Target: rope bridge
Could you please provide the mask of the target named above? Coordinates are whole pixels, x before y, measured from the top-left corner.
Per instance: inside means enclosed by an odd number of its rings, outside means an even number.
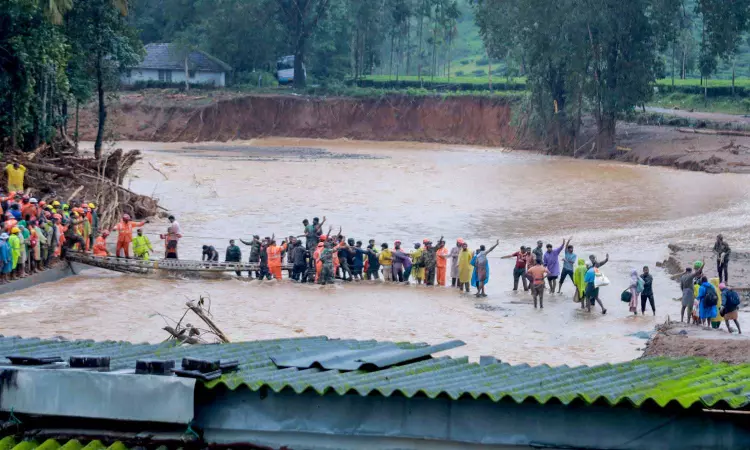
[[[185,260],[161,259],[145,260],[95,256],[91,254],[73,251],[69,251],[66,255],[67,260],[90,266],[124,273],[147,274],[159,271],[205,273],[219,273],[259,271],[260,267],[259,263],[227,262],[216,262]],[[281,269],[291,273],[292,265],[284,264]]]

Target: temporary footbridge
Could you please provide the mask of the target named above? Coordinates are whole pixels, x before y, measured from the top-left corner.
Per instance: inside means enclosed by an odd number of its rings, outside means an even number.
[[[148,260],[111,257],[102,257],[80,252],[71,251],[66,254],[67,260],[78,263],[114,271],[126,273],[148,274],[160,271],[196,273],[216,273],[256,271],[260,269],[258,263],[226,262],[222,263],[218,262],[197,261],[191,260],[160,259]],[[287,271],[291,271],[291,265],[286,265],[281,268]]]

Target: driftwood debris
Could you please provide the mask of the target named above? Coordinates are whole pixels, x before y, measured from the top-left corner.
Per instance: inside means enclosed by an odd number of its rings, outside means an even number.
[[[122,186],[123,181],[131,168],[142,157],[139,150],[124,151],[119,148],[106,154],[99,160],[78,152],[69,140],[57,139],[52,145],[46,144],[29,153],[5,151],[3,165],[16,160],[27,168],[26,183],[32,196],[36,197],[41,201],[49,201],[55,199],[68,202],[72,206],[93,202],[97,205],[101,228],[109,228],[115,225],[124,213],[142,219],[157,215],[161,208],[155,199],[138,194]]]
[[[171,320],[176,324],[173,326],[168,324],[162,328],[171,336],[166,340],[176,340],[183,344],[195,345],[215,343],[230,343],[229,339],[214,322],[211,318],[210,307],[210,298],[200,297],[199,302],[189,301],[186,304],[186,309],[181,318],[177,321]],[[208,326],[208,329],[201,329],[189,323],[182,323],[189,312],[193,312],[197,316]],[[208,309],[204,309],[205,301],[209,299],[209,305]],[[206,340],[209,335],[214,337],[213,342]],[[169,318],[159,314],[165,321]]]

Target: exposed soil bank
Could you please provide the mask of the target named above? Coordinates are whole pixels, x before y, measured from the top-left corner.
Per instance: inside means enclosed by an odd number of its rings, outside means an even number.
[[[737,364],[750,362],[750,338],[744,335],[728,334],[724,324],[721,330],[708,329],[697,326],[674,322],[657,327],[657,332],[649,341],[643,355],[644,357],[655,356],[680,357],[694,356],[707,358],[716,361]]]
[[[273,136],[332,139],[345,138],[362,140],[439,142],[440,143],[514,147],[522,146],[516,127],[512,125],[512,100],[502,98],[474,97],[425,97],[391,96],[379,98],[337,98],[267,95],[253,95],[237,97],[226,97],[207,101],[205,96],[170,96],[163,102],[155,102],[151,94],[124,94],[109,107],[115,139],[180,142],[223,141]],[[81,112],[81,140],[94,140],[96,131],[96,114],[91,107]]]
[[[225,141],[266,137],[286,137],[391,141],[413,141],[501,147],[544,151],[543,145],[526,128],[524,119],[518,113],[517,100],[501,97],[430,97],[388,96],[376,98],[307,97],[291,95],[245,95],[224,91],[191,95],[171,94],[154,90],[137,93],[123,93],[113,100],[109,109],[109,128],[114,139],[169,142]],[[665,166],[694,171],[750,173],[750,137],[682,133],[675,128],[621,123],[618,127],[618,151],[612,159],[640,164]],[[94,140],[96,131],[96,111],[94,106],[81,110],[80,131],[82,140]],[[577,153],[582,157],[589,157],[585,144]]]

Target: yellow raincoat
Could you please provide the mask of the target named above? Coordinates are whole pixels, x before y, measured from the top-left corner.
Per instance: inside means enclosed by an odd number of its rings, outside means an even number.
[[[470,283],[471,281],[473,271],[473,267],[471,264],[472,257],[472,253],[467,249],[462,249],[459,253],[458,261],[459,275],[459,283]]]
[[[419,248],[412,251],[410,254],[411,259],[414,265],[412,269],[412,275],[415,279],[424,280],[425,272],[425,267],[416,267],[417,262],[420,261],[423,254],[423,249]]]
[[[578,291],[578,296],[579,302],[585,295],[585,291],[586,287],[585,276],[588,269],[587,268],[584,259],[578,259],[578,264],[575,269],[573,277],[573,281]]]
[[[136,257],[145,260],[149,260],[150,258],[149,252],[153,250],[151,243],[147,236],[143,235],[136,235],[132,240],[133,252]]]

